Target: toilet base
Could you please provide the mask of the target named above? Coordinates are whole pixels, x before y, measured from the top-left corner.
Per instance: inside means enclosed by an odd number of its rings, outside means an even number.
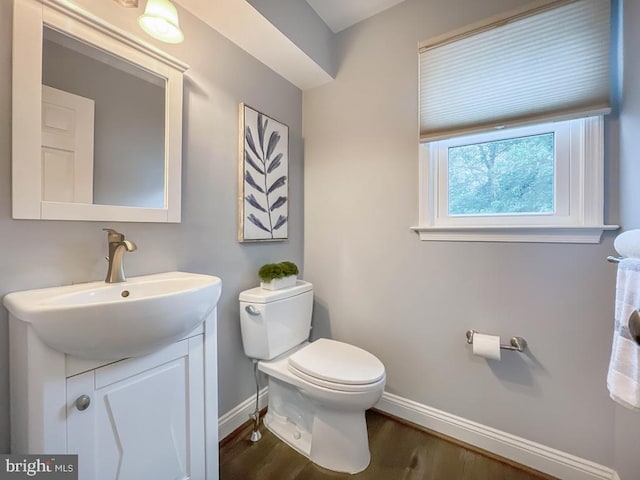
[[[321,467],[338,472],[353,474],[361,472],[369,465],[370,456],[365,414],[363,409],[344,409],[336,410],[330,406],[320,404],[291,386],[274,378],[269,378],[269,404],[267,413],[264,418],[264,425],[281,440]]]
[[[302,429],[286,417],[281,415],[275,414],[267,410],[267,414],[263,418],[263,423],[265,427],[281,440],[309,459],[311,448],[311,432]]]

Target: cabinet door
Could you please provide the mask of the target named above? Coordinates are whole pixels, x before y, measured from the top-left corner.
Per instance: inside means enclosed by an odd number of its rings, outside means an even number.
[[[202,337],[198,336],[178,343],[151,355],[137,359],[130,359],[67,379],[67,428],[68,452],[79,454],[79,480],[155,480],[204,479],[204,412],[202,362]],[[76,405],[76,399],[84,395],[90,398],[90,405],[82,411],[82,401]]]

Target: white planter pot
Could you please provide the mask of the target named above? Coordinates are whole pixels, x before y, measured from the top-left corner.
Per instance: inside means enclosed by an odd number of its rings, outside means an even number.
[[[269,290],[277,290],[292,287],[296,285],[297,277],[296,275],[291,275],[286,277],[273,279],[268,282],[261,282],[260,284],[261,288]]]

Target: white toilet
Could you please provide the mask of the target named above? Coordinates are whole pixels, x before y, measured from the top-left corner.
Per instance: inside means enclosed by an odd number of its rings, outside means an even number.
[[[334,340],[322,339],[309,343],[313,297],[312,284],[298,280],[296,286],[274,291],[258,287],[242,292],[239,297],[242,335],[245,353],[248,357],[259,360],[258,368],[268,376],[269,394],[268,411],[264,419],[265,426],[283,441],[322,467],[338,472],[357,473],[365,469],[370,461],[365,412],[377,402],[382,394],[386,378],[384,366],[374,355],[360,348]]]

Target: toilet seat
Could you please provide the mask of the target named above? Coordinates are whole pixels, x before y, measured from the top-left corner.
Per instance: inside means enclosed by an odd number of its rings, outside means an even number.
[[[290,372],[308,382],[316,385],[335,390],[349,392],[359,392],[369,390],[385,380],[385,372],[384,365],[372,354],[358,347],[338,341],[326,339],[319,339],[292,354],[288,359],[288,368]]]

